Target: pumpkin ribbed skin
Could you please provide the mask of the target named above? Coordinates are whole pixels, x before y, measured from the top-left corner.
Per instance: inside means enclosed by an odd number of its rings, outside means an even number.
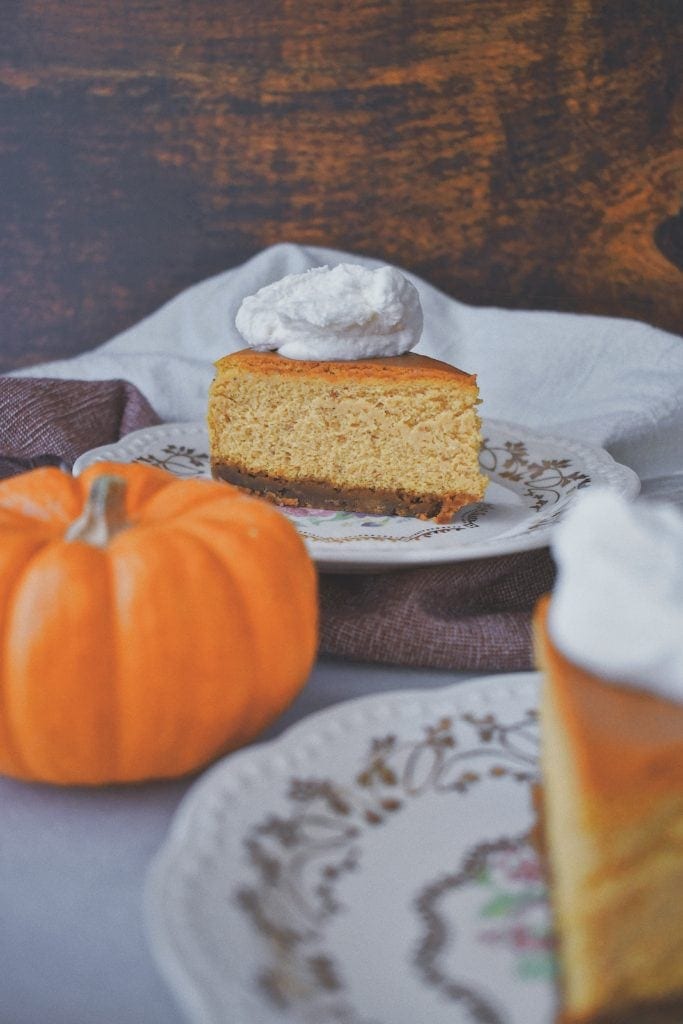
[[[136,464],[101,463],[74,479],[54,467],[41,469],[0,482],[0,772],[20,778],[66,784],[96,784],[178,776],[194,770],[220,754],[250,740],[287,706],[311,672],[317,641],[316,572],[294,527],[275,509],[224,484],[201,480],[179,480],[162,470]],[[124,508],[128,524],[101,547],[64,536],[81,514],[94,480],[108,473],[125,481]]]

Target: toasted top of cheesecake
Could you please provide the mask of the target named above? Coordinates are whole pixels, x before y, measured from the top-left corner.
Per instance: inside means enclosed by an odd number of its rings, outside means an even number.
[[[261,352],[248,348],[228,354],[217,361],[215,365],[218,377],[233,370],[247,370],[262,375],[286,373],[290,375],[327,381],[331,378],[361,379],[381,381],[389,378],[395,381],[423,380],[429,378],[436,380],[447,380],[477,394],[477,377],[442,361],[412,352],[390,357],[367,358],[358,360],[301,360],[284,357],[275,352]]]

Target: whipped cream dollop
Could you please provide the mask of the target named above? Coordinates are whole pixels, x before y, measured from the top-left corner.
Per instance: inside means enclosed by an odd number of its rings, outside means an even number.
[[[594,674],[612,681],[653,692],[683,703],[683,515],[672,505],[646,501],[630,502],[611,491],[598,489],[583,494],[557,530],[552,552],[558,565],[558,577],[550,608],[549,633],[557,648],[575,663]]]
[[[424,321],[418,291],[397,269],[387,266],[372,270],[358,265],[343,263],[332,268],[325,266],[286,276],[243,300],[236,317],[236,326],[248,345],[258,351],[278,350],[280,355],[293,359],[312,360],[348,360],[399,355],[413,348],[420,338]]]

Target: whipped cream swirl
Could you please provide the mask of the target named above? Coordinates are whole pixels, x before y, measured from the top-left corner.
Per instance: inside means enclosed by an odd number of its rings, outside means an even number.
[[[658,502],[639,501],[632,503],[610,491],[597,489],[582,496],[558,529],[552,550],[560,571],[550,608],[549,631],[554,643],[570,660],[594,674],[611,681],[649,691],[683,703],[683,515],[673,506]]]
[[[387,266],[372,270],[353,264],[341,264],[331,268],[326,266],[286,276],[243,300],[236,317],[236,326],[248,345],[258,351],[277,350],[284,357],[305,360],[348,360],[399,355],[413,348],[420,339],[423,321],[422,308],[417,290],[398,270]]]

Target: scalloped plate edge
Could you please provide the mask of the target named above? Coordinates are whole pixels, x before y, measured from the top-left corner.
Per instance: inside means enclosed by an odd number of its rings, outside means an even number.
[[[192,1024],[223,1024],[223,1004],[212,992],[212,979],[203,976],[193,943],[174,933],[165,896],[170,872],[174,871],[188,837],[195,833],[197,821],[210,812],[218,788],[221,800],[232,799],[241,803],[249,786],[262,786],[268,775],[282,774],[282,755],[306,748],[306,740],[317,736],[318,745],[323,742],[326,725],[334,722],[337,737],[354,728],[360,717],[366,723],[375,711],[373,725],[380,726],[417,710],[420,715],[437,714],[445,704],[451,713],[458,713],[458,704],[476,699],[490,705],[498,700],[516,699],[524,696],[537,702],[541,676],[539,672],[516,672],[474,677],[452,684],[425,690],[415,689],[397,690],[357,697],[311,713],[273,739],[252,745],[227,755],[206,770],[192,786],[177,808],[165,839],[148,867],[143,898],[144,924],[150,948],[158,967]],[[243,1009],[236,1005],[231,1024],[254,1024],[253,1018],[241,1016]],[[261,769],[244,774],[244,766],[255,762]],[[230,795],[220,784],[227,778],[233,781]],[[313,753],[310,744],[306,752]]]

